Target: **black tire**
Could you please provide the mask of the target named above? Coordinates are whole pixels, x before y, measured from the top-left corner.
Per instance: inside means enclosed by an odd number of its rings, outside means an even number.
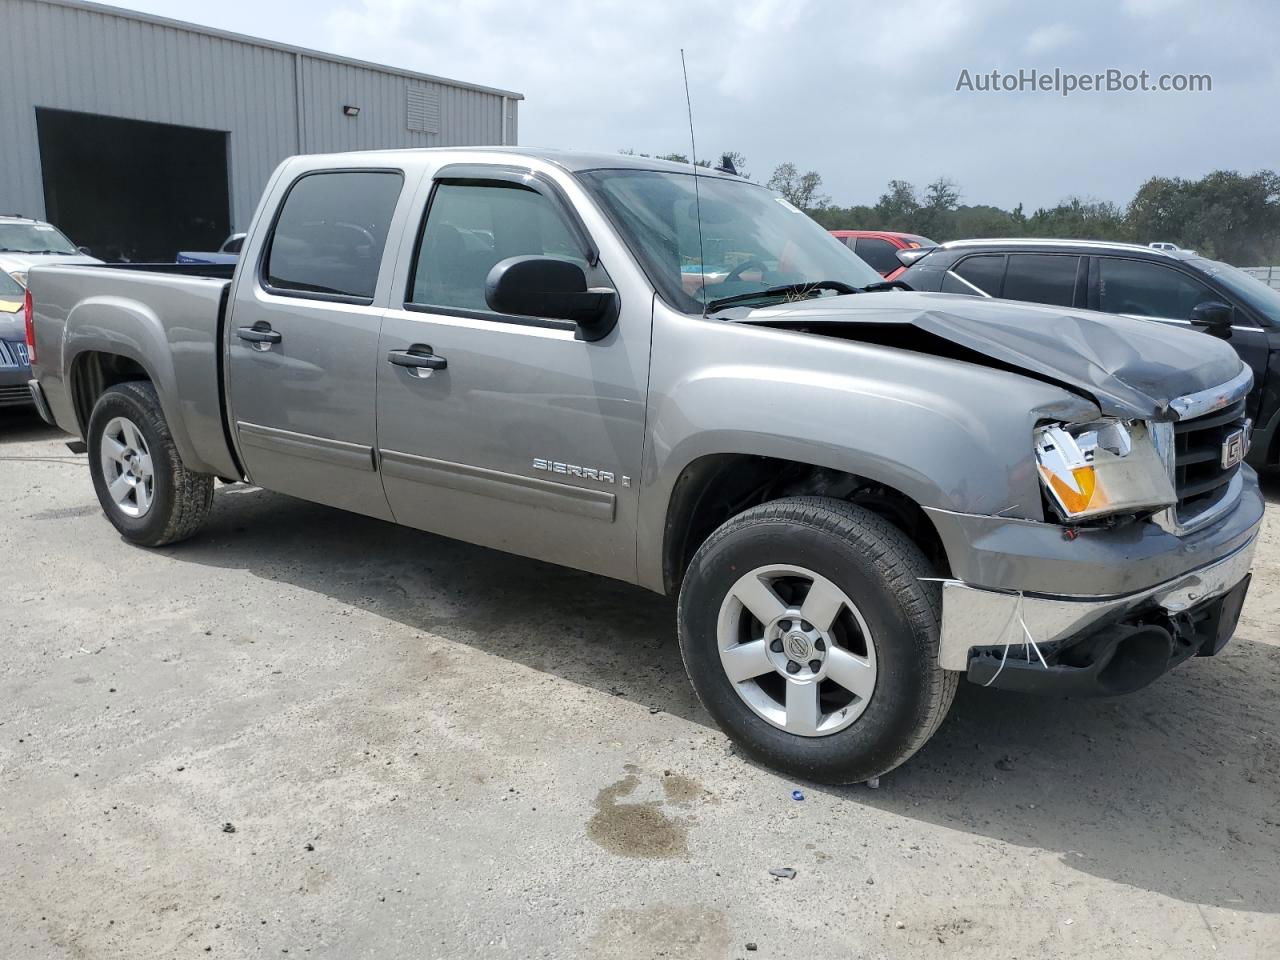
[[[681,586],[678,611],[679,642],[688,674],[701,701],[722,728],[751,758],[796,777],[824,783],[855,783],[881,776],[904,762],[925,744],[941,724],[954,697],[959,675],[938,666],[941,591],[938,583],[921,580],[936,575],[919,548],[887,520],[865,509],[841,501],[815,497],[796,497],[765,503],[730,519],[710,536],[695,554]],[[861,715],[850,725],[830,735],[800,736],[769,723],[743,701],[721,665],[716,628],[723,600],[740,576],[759,567],[778,564],[801,566],[835,583],[858,608],[874,638],[877,666],[875,686]]]
[[[110,387],[99,398],[90,417],[87,440],[89,464],[95,490],[103,510],[109,520],[126,539],[135,544],[155,547],[180,541],[194,535],[204,523],[212,507],[215,478],[186,469],[177,451],[153,385],[146,381],[130,381]],[[106,427],[118,416],[131,421],[142,435],[151,457],[153,469],[153,493],[149,508],[139,517],[130,516],[117,504],[109,492],[101,455]]]

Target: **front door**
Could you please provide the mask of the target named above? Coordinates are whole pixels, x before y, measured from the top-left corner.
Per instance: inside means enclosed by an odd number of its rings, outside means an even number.
[[[644,425],[644,405],[653,297],[623,294],[621,320],[602,340],[584,342],[571,322],[496,314],[487,307],[484,280],[496,262],[517,255],[542,255],[574,260],[586,270],[590,286],[615,285],[595,256],[585,228],[552,180],[510,173],[504,168],[469,167],[450,178],[447,166],[433,181],[400,306],[391,308],[383,322],[378,365],[378,441],[384,488],[396,521],[476,543],[624,579],[636,576],[635,527]]]
[[[382,311],[373,304],[383,262],[395,259],[385,248],[405,178],[400,170],[370,169],[304,173],[286,187],[282,205],[266,240],[244,255],[260,262],[260,270],[242,269],[228,323],[229,397],[240,456],[251,481],[268,489],[390,520],[373,453],[376,440],[375,404],[378,340]]]

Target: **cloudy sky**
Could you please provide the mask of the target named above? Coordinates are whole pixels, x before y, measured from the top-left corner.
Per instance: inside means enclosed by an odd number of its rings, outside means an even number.
[[[1280,84],[1280,21],[1268,0],[1210,3],[1199,0],[1086,0],[1049,4],[996,0],[878,0],[874,3],[807,0],[556,2],[520,3],[497,0],[231,0],[195,3],[176,0],[128,0],[123,6],[289,43],[522,92],[520,142],[605,151],[688,152],[679,49],[687,51],[700,156],[740,150],[754,179],[763,179],[782,160],[819,172],[834,203],[872,203],[892,177],[923,184],[943,174],[959,183],[964,202],[1035,208],[1072,195],[1125,202],[1150,174],[1195,177],[1214,169],[1280,169],[1280,124],[1275,120]],[[1081,74],[1107,71],[1212,75],[1211,93],[993,93],[956,91],[960,75],[1054,68]]]

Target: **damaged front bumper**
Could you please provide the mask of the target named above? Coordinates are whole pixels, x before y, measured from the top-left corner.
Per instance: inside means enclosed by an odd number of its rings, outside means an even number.
[[[970,679],[982,685],[1037,692],[1083,695],[1117,695],[1137,690],[1192,655],[1216,655],[1234,631],[1249,584],[1249,573],[1257,541],[1255,537],[1233,554],[1163,584],[1133,594],[1102,598],[1038,596],[981,589],[954,582],[944,584],[940,664],[947,669],[965,671]]]
[[[1246,591],[1264,505],[1253,471],[1246,469],[1244,488],[1233,509],[1219,522],[1181,538],[1149,522],[1112,530],[1085,530],[1067,539],[1054,524],[928,510],[949,552],[953,579],[944,582],[939,664],[945,669],[966,672],[971,680],[985,685],[1042,692],[1110,695],[1137,689],[1192,655],[1214,655],[1232,635]]]

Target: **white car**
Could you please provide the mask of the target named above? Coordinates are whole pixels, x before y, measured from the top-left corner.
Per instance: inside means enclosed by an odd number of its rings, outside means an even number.
[[[27,271],[33,265],[39,263],[77,263],[98,264],[103,262],[89,255],[84,248],[78,248],[54,226],[46,222],[18,216],[0,216],[0,269],[25,287]]]

